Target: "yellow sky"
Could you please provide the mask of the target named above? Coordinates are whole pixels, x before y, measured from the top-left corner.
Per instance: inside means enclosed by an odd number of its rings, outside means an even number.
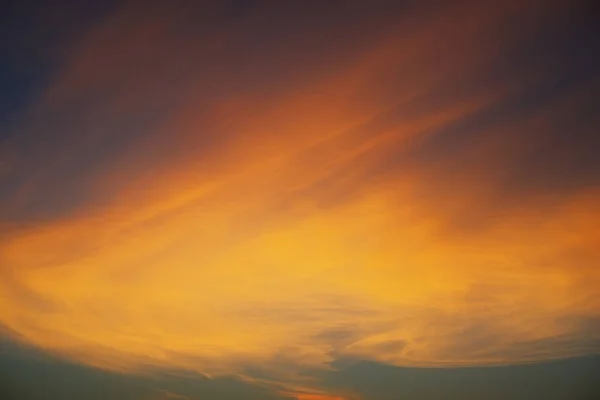
[[[460,30],[446,14],[435,15],[421,25],[415,22],[408,36],[390,22],[357,49],[342,53],[327,73],[308,73],[275,88],[257,88],[207,104],[201,87],[210,77],[190,77],[189,90],[176,89],[182,104],[148,135],[104,164],[101,172],[89,179],[89,196],[106,198],[67,215],[6,230],[0,243],[0,322],[25,341],[84,363],[117,370],[137,370],[152,366],[185,368],[208,374],[244,374],[248,367],[261,366],[276,381],[297,389],[313,385],[299,370],[328,368],[335,358],[353,357],[404,366],[443,366],[509,364],[595,353],[598,337],[585,324],[600,317],[600,257],[600,191],[586,187],[554,199],[525,195],[515,203],[493,191],[506,165],[529,150],[536,139],[522,134],[548,125],[548,113],[568,107],[569,97],[540,113],[499,124],[465,152],[438,162],[412,156],[424,141],[518,91],[518,84],[502,82],[447,99],[435,95],[457,71],[480,68],[497,54],[487,41],[511,42],[515,32],[499,39],[480,35],[501,17],[475,9],[478,21]],[[81,43],[99,52],[100,65],[89,61],[89,51],[77,51],[37,107],[62,110],[71,107],[76,98],[94,93],[98,73],[110,82],[122,80],[119,53],[138,61],[158,57],[145,43],[151,41],[170,57],[169,19],[130,26],[127,10],[87,36]],[[108,107],[83,119],[122,118],[123,109],[155,101],[127,87],[113,94]],[[92,135],[70,141],[46,167],[56,168],[98,137]],[[199,45],[198,56],[244,34],[243,23],[237,32],[230,32]],[[106,48],[106,33],[121,29],[135,33],[130,42]],[[388,86],[380,81],[401,66],[411,73]],[[143,75],[130,88],[144,88],[152,78]],[[203,129],[212,132],[210,150],[204,150]],[[31,179],[33,186],[44,179],[43,171]],[[499,15],[516,12],[508,5]],[[440,45],[439,34],[449,41]]]

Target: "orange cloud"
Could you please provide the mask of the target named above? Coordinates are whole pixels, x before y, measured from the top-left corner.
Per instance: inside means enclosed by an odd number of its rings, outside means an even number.
[[[548,113],[529,118],[516,116],[491,128],[458,156],[437,155],[431,141],[442,140],[446,130],[476,118],[519,92],[519,83],[501,81],[471,89],[468,78],[499,54],[495,47],[514,39],[514,32],[491,40],[486,34],[518,15],[531,24],[531,10],[509,7],[493,13],[475,8],[473,24],[463,30],[460,25],[471,17],[461,8],[414,16],[407,34],[389,17],[381,29],[365,22],[369,30],[356,49],[342,41],[341,50],[325,57],[328,69],[311,59],[307,73],[296,72],[292,54],[272,57],[258,65],[238,55],[251,28],[260,29],[268,15],[249,16],[235,28],[189,44],[173,32],[185,15],[152,13],[138,21],[129,9],[92,31],[33,114],[54,111],[71,115],[73,104],[101,93],[107,100],[82,111],[82,126],[106,123],[108,127],[57,145],[61,157],[39,158],[33,173],[24,168],[23,179],[34,192],[54,170],[70,170],[80,158],[128,133],[130,118],[135,129],[154,111],[158,122],[130,137],[122,153],[94,154],[101,168],[67,173],[84,188],[85,198],[72,213],[4,230],[0,251],[1,323],[25,340],[47,350],[104,368],[136,372],[148,365],[191,369],[208,374],[244,374],[249,366],[267,369],[270,380],[293,388],[318,386],[298,372],[304,369],[327,369],[337,357],[357,357],[391,364],[416,366],[509,364],[595,353],[600,337],[585,326],[600,317],[598,257],[600,214],[598,190],[588,187],[565,193],[552,203],[528,197],[505,208],[496,192],[504,168],[523,153],[527,126],[547,126]],[[292,71],[267,88],[252,84],[254,73],[260,82],[269,82],[269,62]],[[473,213],[477,219],[500,212],[473,232],[460,226]],[[175,84],[165,78],[189,59],[183,78]],[[234,62],[240,62],[250,78],[231,78]],[[300,394],[298,399],[337,399],[325,394]],[[319,34],[307,35],[287,39],[319,43]],[[226,59],[202,69],[204,57]],[[272,48],[284,51],[285,43],[275,41]],[[137,74],[136,66],[157,63]],[[36,125],[26,135],[40,134]]]

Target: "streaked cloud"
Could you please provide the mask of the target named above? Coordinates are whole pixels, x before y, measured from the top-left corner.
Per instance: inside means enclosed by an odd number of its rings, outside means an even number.
[[[582,9],[557,2],[488,4],[469,2],[437,6],[397,2],[309,4],[289,2],[230,9],[219,4],[187,7],[123,5],[71,43],[49,86],[15,120],[0,148],[6,162],[0,163],[0,272],[1,322],[22,341],[91,366],[126,372],[168,367],[218,377],[232,375],[304,400],[333,399],[342,394],[325,390],[316,375],[334,369],[336,360],[351,358],[405,367],[451,367],[526,363],[598,353],[599,343],[600,291],[600,191],[595,154],[597,118],[591,111],[598,97],[598,76],[589,65],[599,61],[559,43],[547,50],[539,42],[552,32],[578,36],[573,22]],[[540,61],[563,53],[566,57],[557,67]]]

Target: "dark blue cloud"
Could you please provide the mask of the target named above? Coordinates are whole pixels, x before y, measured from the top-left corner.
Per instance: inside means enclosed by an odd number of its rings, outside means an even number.
[[[499,400],[509,399],[518,400],[528,400],[541,398],[555,400],[590,400],[598,398],[600,394],[600,383],[596,378],[597,371],[600,371],[600,357],[588,357],[538,364],[500,367],[447,369],[431,368],[402,368],[367,362],[360,362],[348,365],[339,362],[339,370],[326,377],[326,385],[331,388],[358,394],[369,400],[442,400],[449,399],[476,400],[480,399]]]
[[[0,398],[8,400],[82,399],[89,400],[164,400],[168,399],[213,400],[292,400],[288,397],[283,396],[266,387],[246,382],[236,377],[221,377],[213,379],[193,372],[176,370],[152,370],[143,375],[128,375],[110,372],[72,363],[47,355],[32,348],[20,346],[0,336],[2,348],[0,355]]]
[[[2,1],[0,8],[0,141],[10,132],[8,128],[15,120],[22,109],[27,107],[51,81],[57,71],[65,60],[67,49],[91,26],[104,18],[116,5],[117,1],[91,1],[79,4],[62,0],[54,1],[37,0],[25,1]]]

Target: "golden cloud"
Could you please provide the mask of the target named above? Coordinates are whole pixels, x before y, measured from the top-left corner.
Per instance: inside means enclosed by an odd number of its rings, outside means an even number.
[[[440,156],[440,166],[416,156],[426,142],[518,92],[518,85],[504,82],[472,90],[452,85],[449,76],[464,84],[465,75],[485,66],[497,52],[488,44],[509,43],[515,34],[489,39],[485,33],[522,9],[508,7],[501,14],[477,11],[478,20],[466,30],[447,15],[465,19],[464,9],[411,21],[408,35],[391,22],[368,36],[362,45],[327,59],[336,72],[322,73],[319,67],[274,87],[239,90],[240,81],[227,88],[228,71],[209,70],[202,78],[185,71],[184,87],[163,82],[147,88],[160,69],[181,62],[188,52],[171,48],[173,20],[152,18],[131,27],[131,10],[96,28],[84,42],[89,50],[76,52],[65,71],[32,113],[49,108],[70,115],[74,103],[110,86],[108,107],[85,109],[82,125],[93,124],[102,118],[122,129],[129,109],[137,116],[178,98],[161,121],[127,145],[125,152],[103,159],[101,172],[80,176],[91,200],[96,195],[106,200],[61,217],[4,230],[0,251],[0,322],[29,343],[88,364],[130,372],[152,366],[186,368],[209,374],[243,374],[251,365],[267,369],[273,380],[299,387],[314,387],[297,373],[304,368],[328,368],[336,358],[353,357],[406,366],[445,366],[510,364],[596,353],[600,337],[585,325],[600,318],[598,256],[594,250],[600,247],[600,192],[587,186],[550,202],[528,197],[505,206],[490,188],[498,187],[498,172],[531,145],[518,137],[528,127],[548,124],[548,113],[515,119],[487,131],[459,159],[476,161],[477,170]],[[67,167],[75,156],[103,143],[108,134],[99,131],[61,146],[61,158],[40,159],[41,171],[26,177],[31,187],[44,180],[45,170]],[[258,17],[204,45],[179,44],[193,53],[190,64],[200,68],[200,56],[231,45],[242,46],[245,29],[263,21]],[[158,60],[165,55],[174,58],[129,80],[124,64]],[[493,212],[502,216],[490,219],[473,232],[459,226],[472,212],[477,218]],[[195,92],[214,79],[225,85],[222,98]],[[123,32],[131,39],[112,47],[114,32]],[[327,394],[305,393],[299,398],[316,399]],[[101,65],[88,58],[98,53]]]

